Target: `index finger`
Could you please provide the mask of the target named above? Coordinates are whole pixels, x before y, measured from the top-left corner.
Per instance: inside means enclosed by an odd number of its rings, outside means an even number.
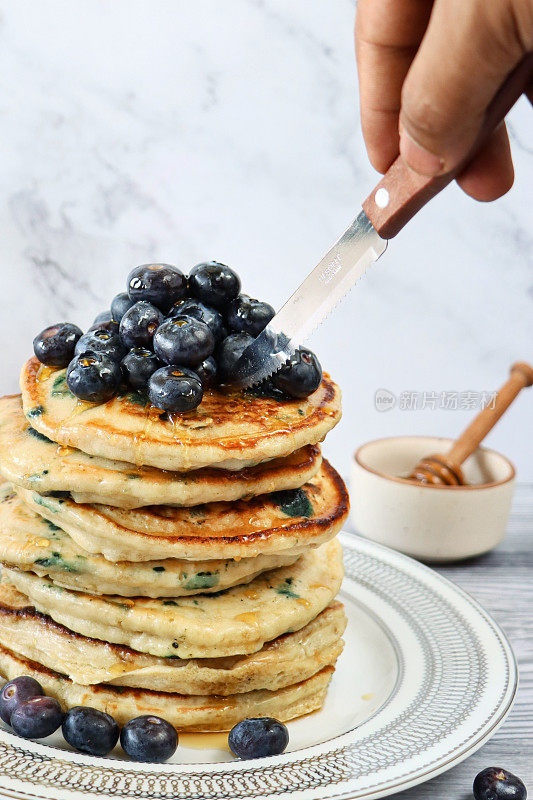
[[[434,0],[358,0],[355,33],[362,129],[370,161],[378,171],[385,172],[399,152],[398,122],[401,103],[401,90],[405,77],[426,30]]]

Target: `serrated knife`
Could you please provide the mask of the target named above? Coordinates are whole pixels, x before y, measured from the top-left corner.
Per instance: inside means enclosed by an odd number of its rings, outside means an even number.
[[[433,178],[425,177],[411,171],[400,155],[395,161],[362,205],[362,210],[348,228],[273,318],[265,329],[244,352],[237,365],[235,382],[244,387],[250,387],[269,377],[283,365],[366,271],[368,267],[382,255],[387,246],[387,241],[395,236],[417,212],[459,174],[477,153],[530,83],[533,76],[533,52],[523,59],[502,85],[489,106],[479,135],[467,156],[455,170]]]

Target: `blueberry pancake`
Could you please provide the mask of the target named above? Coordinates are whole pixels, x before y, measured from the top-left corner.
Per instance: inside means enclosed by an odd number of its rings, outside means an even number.
[[[18,494],[27,506],[67,532],[81,548],[114,561],[143,561],[169,558],[206,561],[212,559],[251,558],[261,554],[297,554],[330,539],[339,532],[348,514],[348,496],[342,479],[326,460],[311,481],[299,489],[258,496],[249,501],[207,504],[190,508],[155,506],[136,509],[125,509],[95,504],[78,504],[69,498],[44,497],[35,492],[17,488]]]
[[[225,393],[218,389],[206,389],[200,405],[192,411],[180,414],[161,411],[136,392],[130,392],[98,404],[77,399],[67,388],[64,369],[53,369],[42,365],[33,357],[24,365],[21,375],[21,387],[24,412],[32,427],[48,438],[65,446],[70,446],[92,455],[175,471],[187,471],[209,466],[230,470],[241,469],[270,459],[283,457],[307,445],[319,443],[341,418],[340,391],[326,374],[317,390],[305,398],[282,400],[240,392]]]
[[[306,680],[275,691],[265,690],[255,690],[226,697],[214,695],[185,695],[101,684],[96,686],[87,686],[75,683],[63,675],[24,658],[8,648],[0,646],[0,671],[8,680],[23,675],[31,676],[40,683],[46,694],[56,698],[65,709],[83,705],[101,710],[113,716],[121,726],[135,717],[148,714],[158,716],[168,721],[180,731],[221,731],[228,730],[239,721],[248,717],[269,716],[284,722],[315,711],[323,705],[327,689],[334,671],[333,667],[327,666]]]
[[[172,597],[218,592],[236,585],[247,583],[262,572],[294,563],[298,556],[291,554],[266,554],[250,558],[203,561],[190,561],[169,559],[138,562],[122,561],[111,561],[82,549],[63,530],[26,507],[9,488],[0,493],[0,562],[6,566],[50,578],[56,585],[93,594],[109,594],[125,596]]]
[[[281,636],[265,645],[255,654],[209,659],[160,658],[135,651],[123,646],[104,642],[75,633],[35,610],[27,598],[12,587],[0,583],[0,644],[31,660],[66,676],[76,683],[90,685],[102,683],[183,694],[204,695],[231,695],[259,689],[277,690],[306,679],[325,667],[334,665],[343,648],[342,635],[347,624],[342,604],[334,601],[302,629]]]
[[[237,471],[225,471],[208,467],[186,473],[166,471],[93,456],[72,448],[59,446],[33,429],[23,414],[20,396],[0,398],[0,473],[14,485],[44,494],[68,491],[77,503],[100,503],[125,508],[133,508],[150,505],[194,506],[203,503],[219,501],[232,501],[265,493],[296,488],[310,480],[321,467],[320,447],[309,445],[283,458],[273,460]]]
[[[177,656],[181,658],[208,658],[255,653],[266,643],[283,634],[301,629],[319,614],[335,597],[340,588],[343,575],[342,548],[335,539],[315,549],[309,549],[295,564],[262,574],[249,583],[215,594],[171,599],[127,598],[116,596],[97,596],[65,589],[32,573],[3,568],[4,581],[26,595],[37,610],[73,631],[106,642],[125,645],[136,650],[158,656]]]

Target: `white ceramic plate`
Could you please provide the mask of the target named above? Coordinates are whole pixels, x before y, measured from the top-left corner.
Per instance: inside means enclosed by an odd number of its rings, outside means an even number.
[[[227,751],[180,746],[172,762],[162,765],[144,765],[121,760],[119,748],[115,757],[93,758],[70,751],[58,735],[41,744],[23,740],[0,729],[0,797],[52,800],[86,800],[90,797],[165,800],[207,800],[231,798],[280,798],[294,800],[334,800],[382,797],[422,782],[455,765],[481,746],[495,731],[510,710],[518,681],[514,655],[503,633],[485,611],[466,594],[425,566],[373,543],[343,533],[346,573],[342,594],[349,620],[345,650],[340,660],[323,711],[289,724],[291,746],[282,756],[247,762],[235,761]]]

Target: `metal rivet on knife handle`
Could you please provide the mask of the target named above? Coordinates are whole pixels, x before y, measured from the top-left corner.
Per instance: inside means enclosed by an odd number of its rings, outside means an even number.
[[[529,85],[533,77],[533,52],[522,59],[500,88],[488,107],[480,133],[465,159],[451,172],[431,178],[420,175],[412,171],[399,155],[382,179],[363,204],[364,211],[379,235],[387,239],[394,237],[417,212],[459,174],[472,159]],[[388,202],[383,206],[386,191],[388,195]]]

